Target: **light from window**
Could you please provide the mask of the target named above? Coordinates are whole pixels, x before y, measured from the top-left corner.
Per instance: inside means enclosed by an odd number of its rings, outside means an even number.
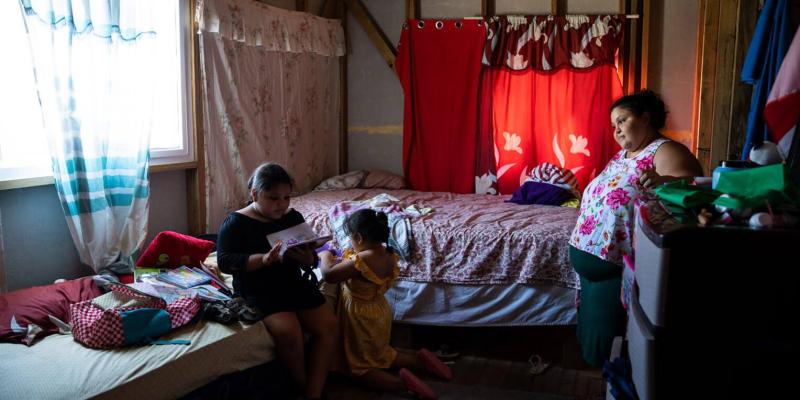
[[[47,146],[35,82],[32,58],[21,7],[18,1],[0,0],[0,43],[4,58],[0,65],[0,182],[5,181],[46,176],[50,176],[50,154]],[[183,0],[175,0],[159,4],[165,7],[158,12],[157,30],[158,56],[144,62],[158,63],[157,68],[163,72],[155,76],[157,89],[153,131],[150,138],[151,164],[188,161],[192,159],[190,137],[191,121],[188,117],[187,75],[187,60],[185,47],[188,28],[187,2]]]

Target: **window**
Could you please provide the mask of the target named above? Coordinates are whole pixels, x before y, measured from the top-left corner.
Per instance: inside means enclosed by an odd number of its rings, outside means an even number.
[[[51,176],[50,154],[47,146],[35,82],[32,59],[20,1],[0,1],[0,42],[3,48],[4,60],[0,65],[0,146],[0,182]],[[189,67],[188,44],[190,39],[189,0],[172,0],[156,3],[165,8],[157,13],[163,17],[158,23],[158,33],[157,40],[161,56],[144,62],[158,62],[161,73],[154,77],[157,81],[157,98],[160,103],[156,105],[155,126],[150,139],[151,165],[185,162],[194,160],[189,90]]]

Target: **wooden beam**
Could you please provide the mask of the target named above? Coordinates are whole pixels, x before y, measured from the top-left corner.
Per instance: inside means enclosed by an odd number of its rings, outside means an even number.
[[[338,168],[340,174],[344,173],[348,171],[348,134],[347,130],[348,124],[348,62],[347,53],[340,57],[340,108],[339,145],[339,150],[338,155],[339,159]],[[347,44],[349,40],[347,33],[347,11],[343,2],[337,0],[337,6],[345,34],[345,48],[348,48]]]
[[[420,19],[420,0],[405,0],[406,19]]]
[[[699,121],[700,99],[703,59],[703,41],[705,29],[705,15],[707,4],[707,0],[700,0],[698,6],[698,17],[697,21],[698,27],[698,32],[696,40],[696,51],[695,74],[693,88],[692,111],[692,132],[693,136],[691,150],[697,157],[699,141]]]
[[[490,17],[495,15],[495,1],[493,0],[481,0],[481,15],[485,17]]]
[[[198,0],[191,0],[189,9],[191,29],[190,51],[191,109],[194,117],[192,134],[194,139],[194,151],[196,162],[196,168],[186,170],[187,220],[189,234],[194,235],[209,233],[206,219],[206,184],[205,175],[206,167],[203,123],[203,110],[200,104],[202,83],[200,73],[199,44],[199,36],[195,32],[199,30],[193,14]]]
[[[642,57],[640,49],[641,32],[639,19],[627,19],[628,29],[625,41],[626,46],[625,82],[623,82],[624,90],[626,94],[634,93],[640,89],[640,77]],[[641,0],[628,0],[627,3],[626,13],[638,13]]]
[[[324,0],[320,7],[320,11],[319,15],[326,18],[335,18],[337,19],[342,18],[340,14],[341,14],[340,9],[341,4],[341,0]]]
[[[640,76],[639,81],[639,88],[647,88],[648,74],[649,46],[651,17],[651,0],[643,0],[641,7],[643,12],[640,15],[641,23],[641,27],[640,64],[640,68],[639,72]]]
[[[719,27],[719,14],[720,0],[706,0],[704,4],[704,9],[702,13],[704,17],[702,46],[699,50],[701,57],[701,74],[699,98],[697,157],[707,173],[711,171],[711,152],[713,131],[715,92],[717,36]]]
[[[728,144],[730,139],[732,92],[734,81],[738,80],[738,76],[734,76],[736,53],[736,35],[739,4],[739,0],[720,0],[718,35],[716,49],[716,81],[714,99],[715,99],[710,159],[709,168],[714,168],[721,161],[727,159]]]
[[[551,14],[554,15],[563,15],[567,14],[568,9],[567,6],[567,1],[565,0],[551,0]]]
[[[390,68],[394,69],[395,65],[396,51],[384,33],[380,29],[361,1],[362,0],[345,0],[349,10],[357,20]]]
[[[753,86],[742,83],[740,78],[741,72],[748,46],[752,40],[759,11],[755,2],[749,1],[740,1],[737,22],[736,54],[734,64],[732,91],[730,137],[726,151],[728,159],[739,159],[745,143],[747,127],[747,119]]]

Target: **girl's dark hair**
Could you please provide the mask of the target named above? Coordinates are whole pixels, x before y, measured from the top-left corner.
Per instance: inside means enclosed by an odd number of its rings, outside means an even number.
[[[268,162],[262,164],[257,167],[251,176],[248,181],[248,189],[256,189],[260,192],[268,190],[279,184],[288,184],[291,188],[293,185],[293,180],[283,167],[277,164]]]
[[[379,243],[387,243],[389,236],[388,218],[386,214],[382,212],[377,212],[371,209],[363,209],[355,212],[348,216],[345,222],[345,230],[348,235],[359,234],[367,241]]]
[[[667,113],[664,103],[657,93],[647,89],[645,89],[637,93],[621,97],[615,101],[609,109],[609,113],[618,107],[625,109],[630,111],[638,117],[647,112],[650,117],[650,126],[655,129],[658,130],[664,127]]]

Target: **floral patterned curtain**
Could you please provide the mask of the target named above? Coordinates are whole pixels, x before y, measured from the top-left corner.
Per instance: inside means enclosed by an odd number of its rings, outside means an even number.
[[[249,0],[203,0],[198,5],[202,80],[207,192],[207,229],[214,232],[228,213],[241,207],[247,199],[246,182],[251,172],[262,162],[273,161],[285,166],[295,181],[295,191],[306,192],[323,179],[335,174],[338,168],[339,94],[339,57],[345,54],[344,34],[340,21],[321,18],[308,14],[280,9]]]
[[[592,16],[504,16],[492,17],[488,22],[488,33],[483,60],[480,126],[479,156],[475,179],[476,193],[510,193],[517,189],[534,167],[545,161],[573,171],[582,187],[600,172],[617,148],[612,136],[607,108],[623,93],[615,65],[616,52],[622,39],[624,17],[612,15]]]

